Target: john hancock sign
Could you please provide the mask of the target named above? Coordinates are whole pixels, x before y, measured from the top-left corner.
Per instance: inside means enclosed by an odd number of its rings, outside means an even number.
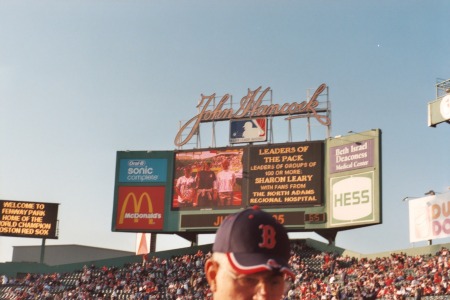
[[[318,122],[325,126],[331,125],[331,121],[329,116],[318,114],[327,110],[319,107],[318,96],[327,88],[327,84],[321,84],[316,90],[309,100],[302,101],[301,103],[296,102],[280,104],[273,104],[267,105],[263,104],[263,100],[270,90],[270,86],[263,91],[261,86],[255,90],[248,90],[248,93],[241,99],[239,108],[235,110],[232,108],[225,108],[227,103],[231,98],[231,94],[225,94],[214,108],[213,110],[208,109],[216,96],[215,93],[209,96],[202,95],[198,105],[197,106],[199,113],[188,121],[182,126],[177,134],[174,142],[176,146],[182,146],[186,144],[198,130],[200,123],[207,122],[221,121],[247,118],[283,116],[290,116],[285,119],[289,120],[302,117],[301,115],[309,114],[316,118]],[[183,132],[190,127],[190,131],[183,140]]]

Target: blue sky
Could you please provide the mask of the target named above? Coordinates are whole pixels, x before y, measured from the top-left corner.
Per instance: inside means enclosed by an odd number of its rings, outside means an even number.
[[[450,2],[446,1],[210,1],[20,1],[0,0],[0,186],[0,199],[61,203],[59,211],[60,227],[58,240],[47,240],[47,244],[76,244],[134,251],[134,233],[111,233],[111,226],[116,150],[172,150],[180,121],[194,117],[200,94],[231,94],[239,100],[249,88],[272,87],[274,103],[292,102],[305,99],[307,89],[315,89],[322,83],[329,85],[332,110],[332,136],[380,128],[383,133],[383,224],[339,233],[335,242],[339,246],[364,253],[370,253],[412,247],[408,237],[407,204],[401,201],[405,196],[421,196],[430,189],[445,193],[450,185],[450,125],[442,124],[434,128],[427,127],[427,103],[435,98],[436,78],[450,79],[450,42],[446,34],[450,24]],[[42,244],[40,239],[24,239],[0,236],[0,261],[11,261],[13,246]],[[158,243],[159,250],[189,245],[176,237],[159,235]],[[297,123],[294,136],[295,141],[306,140],[305,124]],[[314,123],[312,139],[322,140],[326,137],[324,127]],[[286,142],[286,131],[281,124],[275,133],[275,142]],[[216,145],[227,145],[227,139],[219,137]],[[206,137],[202,146],[209,146]],[[212,237],[207,236],[200,239],[206,241]]]

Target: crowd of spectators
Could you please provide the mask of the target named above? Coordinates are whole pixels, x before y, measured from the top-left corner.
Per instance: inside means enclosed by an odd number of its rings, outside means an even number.
[[[396,253],[389,256],[372,259],[363,258],[359,259],[315,250],[309,247],[302,241],[294,241],[292,245],[291,265],[296,275],[284,300],[362,299],[450,299],[450,252],[444,247],[437,253],[425,255],[410,256],[403,253]],[[41,299],[67,300],[72,299],[129,299],[136,300],[165,299],[174,300],[197,299],[211,299],[211,292],[204,276],[204,263],[211,254],[199,251],[194,255],[177,256],[167,259],[152,257],[141,263],[132,263],[119,267],[105,267],[85,266],[82,270],[63,274],[28,274],[22,278],[8,278],[2,275],[0,289],[0,299],[16,300]]]

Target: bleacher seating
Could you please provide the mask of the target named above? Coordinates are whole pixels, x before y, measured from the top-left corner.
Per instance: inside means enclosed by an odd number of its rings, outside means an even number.
[[[403,253],[394,253],[389,256],[373,258],[357,258],[319,250],[309,247],[304,240],[292,241],[292,250],[291,265],[296,275],[291,288],[284,300],[329,299],[333,300],[380,299],[431,300],[450,299],[450,252],[444,247],[436,254],[410,255]],[[82,270],[77,270],[68,273],[36,274],[27,274],[20,278],[3,278],[4,283],[0,285],[0,299],[17,300],[38,299],[53,300],[80,299],[167,299],[171,300],[198,299],[211,299],[211,293],[204,277],[204,262],[211,255],[200,251],[196,254],[174,256],[168,260],[154,257],[143,263],[128,263],[120,267],[106,267],[84,266]]]

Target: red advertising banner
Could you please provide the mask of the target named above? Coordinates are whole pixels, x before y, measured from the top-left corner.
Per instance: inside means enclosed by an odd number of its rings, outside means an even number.
[[[135,186],[119,186],[118,193],[118,202],[116,220],[116,229],[121,230],[137,230],[141,231],[150,230],[162,230],[164,222],[164,212],[165,190],[165,186],[147,186],[143,187]]]

